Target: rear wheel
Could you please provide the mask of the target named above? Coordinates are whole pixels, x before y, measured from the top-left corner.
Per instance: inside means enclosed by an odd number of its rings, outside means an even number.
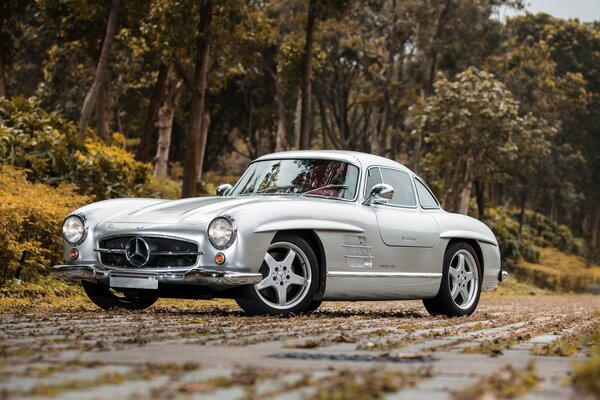
[[[241,297],[235,300],[246,313],[253,315],[286,315],[303,312],[312,304],[318,285],[318,267],[315,254],[310,245],[300,236],[285,233],[277,235],[269,247],[260,270],[264,280],[255,285],[244,288]]]
[[[423,300],[424,306],[431,315],[462,316],[472,314],[477,307],[480,295],[481,283],[481,269],[478,257],[474,249],[470,244],[463,242],[457,242],[450,245],[445,253],[441,285],[437,296],[431,299],[427,299]]]
[[[107,286],[98,283],[94,283],[86,281],[82,281],[82,285],[85,292],[92,302],[101,308],[106,310],[115,309],[140,310],[146,309],[152,305],[157,301],[157,297],[145,296],[139,293],[129,292],[123,293],[115,291]]]

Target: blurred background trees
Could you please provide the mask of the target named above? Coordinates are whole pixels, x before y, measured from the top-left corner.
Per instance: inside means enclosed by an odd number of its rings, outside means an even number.
[[[150,0],[138,1],[40,0],[35,2],[0,0],[0,98],[0,162],[26,169],[29,181],[55,185],[63,181],[78,185],[80,194],[103,198],[138,195],[187,197],[213,191],[217,180],[234,181],[251,159],[269,152],[303,148],[357,150],[385,156],[406,164],[429,182],[447,210],[472,214],[497,224],[499,218],[512,218],[517,249],[533,212],[545,215],[549,223],[565,224],[598,255],[600,235],[600,25],[557,19],[545,14],[517,16],[502,22],[498,15],[503,7],[521,8],[520,0],[286,0],[282,1],[226,0]]]

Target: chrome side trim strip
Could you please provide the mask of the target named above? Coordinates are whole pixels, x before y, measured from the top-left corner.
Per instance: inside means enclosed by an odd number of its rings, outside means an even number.
[[[430,273],[408,272],[373,272],[369,271],[365,272],[359,271],[332,271],[327,273],[327,277],[363,277],[386,278],[437,278],[442,277],[442,273]]]

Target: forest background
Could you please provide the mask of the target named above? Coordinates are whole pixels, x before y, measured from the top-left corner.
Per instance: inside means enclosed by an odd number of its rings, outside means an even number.
[[[600,256],[600,22],[583,23],[539,14],[499,18],[503,9],[523,10],[520,0],[283,0],[279,1],[199,0],[90,1],[86,0],[0,0],[0,272],[4,281],[25,265],[27,280],[43,276],[60,257],[60,222],[75,207],[95,200],[131,196],[175,198],[212,194],[219,183],[233,183],[252,159],[269,152],[296,149],[338,149],[362,151],[394,159],[410,167],[430,184],[446,210],[469,214],[488,223],[499,238],[505,262],[540,262],[546,247],[577,256],[588,269]],[[543,279],[529,271],[522,274],[536,281]],[[557,279],[554,275],[545,282],[551,287]],[[29,253],[23,263],[19,262],[24,250]]]

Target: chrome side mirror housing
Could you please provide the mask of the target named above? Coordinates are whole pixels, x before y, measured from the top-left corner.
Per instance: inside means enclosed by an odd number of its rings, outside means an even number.
[[[386,204],[393,198],[394,194],[394,188],[388,184],[381,183],[373,186],[370,192],[369,197],[365,200],[363,204],[365,205],[382,204]]]
[[[231,190],[232,189],[232,185],[228,184],[222,184],[218,186],[216,190],[216,195],[219,196],[227,196]]]

